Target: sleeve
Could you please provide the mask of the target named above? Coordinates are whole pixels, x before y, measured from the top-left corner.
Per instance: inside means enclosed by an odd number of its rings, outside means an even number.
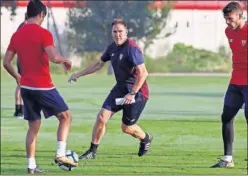
[[[140,65],[144,63],[144,59],[142,54],[140,50],[141,49],[139,49],[136,47],[130,47],[129,52],[129,58],[131,62],[132,62],[134,66],[136,66]]]
[[[111,60],[111,58],[109,52],[109,46],[105,51],[101,57],[101,59],[103,62],[107,62],[107,61]]]
[[[10,42],[7,49],[9,51],[15,52],[16,54],[16,46],[14,40],[14,35],[12,35]]]
[[[53,37],[51,33],[52,32],[47,31],[49,30],[44,30],[43,35],[42,42],[43,40],[43,48],[47,47],[48,46],[55,46],[54,43]]]

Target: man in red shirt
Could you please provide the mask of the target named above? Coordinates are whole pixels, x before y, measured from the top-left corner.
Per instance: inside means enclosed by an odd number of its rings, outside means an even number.
[[[243,12],[241,6],[236,2],[230,2],[223,10],[223,14],[227,24],[227,27],[225,31],[233,55],[232,58],[233,66],[232,64],[233,69],[231,78],[230,83],[227,89],[224,101],[224,105],[222,115],[222,134],[224,145],[224,157],[216,164],[211,167],[219,167],[230,168],[234,167],[232,155],[233,147],[233,141],[234,137],[233,122],[234,118],[244,103],[245,105],[245,117],[248,124],[248,69],[247,46],[247,24],[242,16]]]
[[[4,67],[16,80],[17,84],[19,84],[21,88],[21,93],[24,103],[24,119],[28,121],[29,128],[27,132],[26,139],[27,172],[31,174],[44,172],[45,171],[37,167],[35,159],[35,155],[37,136],[41,122],[41,109],[46,119],[47,118],[54,115],[59,119],[59,125],[57,133],[57,152],[55,162],[59,164],[68,164],[72,166],[77,166],[77,163],[76,163],[65,156],[66,148],[66,143],[69,132],[71,121],[71,113],[67,105],[54,86],[49,70],[49,57],[52,62],[59,64],[63,64],[65,69],[70,70],[71,68],[71,62],[67,59],[59,55],[55,49],[52,34],[47,30],[40,26],[45,18],[47,11],[46,6],[39,0],[31,0],[27,7],[27,16],[28,18],[27,23],[12,35],[11,40],[4,58]],[[22,75],[18,74],[11,63],[16,53],[17,54],[22,71]]]
[[[20,91],[20,86],[18,85],[16,86],[15,95],[15,108],[14,117],[18,118],[19,119],[23,119],[24,116],[23,113],[24,115],[23,110],[24,110],[23,107],[23,102]],[[17,30],[21,28],[25,23],[26,25],[27,19],[27,15],[25,12],[25,17],[24,22],[22,22],[19,26]],[[20,75],[21,75],[21,70],[20,65],[18,60],[20,59],[17,59],[17,70]]]

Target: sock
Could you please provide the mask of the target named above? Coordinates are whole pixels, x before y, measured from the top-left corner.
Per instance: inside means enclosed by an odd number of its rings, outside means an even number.
[[[228,123],[222,125],[222,134],[224,146],[224,156],[232,156],[233,147],[234,133],[233,120]]]
[[[23,108],[24,110],[23,105],[17,104],[16,104],[15,108],[15,112],[18,113],[23,113]]]
[[[145,134],[145,138],[140,141],[143,142],[147,142],[149,140],[149,136],[146,132]]]
[[[20,105],[16,104],[15,107],[15,112],[18,113],[20,108]]]
[[[37,167],[36,164],[35,158],[27,158],[27,165],[29,166],[26,166],[30,169],[35,169]]]
[[[19,112],[23,114],[24,112],[24,106],[23,105],[19,105],[20,107]]]
[[[97,150],[97,149],[99,145],[100,144],[93,144],[91,141],[90,151],[94,152],[95,154]]]
[[[66,155],[66,142],[62,141],[58,141],[57,144],[57,157],[61,157]]]
[[[224,162],[225,161],[231,162],[233,160],[232,155],[225,155],[223,158]]]

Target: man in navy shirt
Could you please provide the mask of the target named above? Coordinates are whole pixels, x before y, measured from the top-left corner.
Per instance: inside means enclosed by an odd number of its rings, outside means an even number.
[[[110,93],[104,102],[100,111],[98,114],[93,130],[91,145],[89,149],[78,158],[83,159],[95,159],[97,148],[103,135],[104,135],[107,121],[118,111],[123,110],[122,123],[121,127],[123,132],[131,135],[140,140],[140,144],[138,154],[138,156],[143,156],[149,150],[151,142],[153,138],[151,134],[146,133],[136,124],[144,108],[149,97],[149,92],[146,80],[148,74],[144,63],[144,59],[140,50],[136,43],[127,37],[128,31],[125,21],[121,19],[115,19],[112,24],[112,34],[114,42],[108,46],[106,50],[100,59],[83,70],[77,73],[75,73],[69,78],[69,82],[75,81],[80,77],[93,73],[102,68],[105,62],[111,61],[116,79],[116,85],[112,89]]]

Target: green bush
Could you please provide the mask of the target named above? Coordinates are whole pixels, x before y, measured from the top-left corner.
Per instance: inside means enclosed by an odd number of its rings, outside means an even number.
[[[223,46],[219,46],[219,52],[217,53],[201,49],[198,49],[179,43],[175,44],[171,52],[167,56],[154,59],[148,56],[144,56],[147,69],[149,73],[158,72],[229,72],[231,69],[231,58],[230,60],[231,53]],[[84,53],[81,55],[82,61],[80,67],[73,67],[72,72],[76,72],[85,68],[88,64],[92,63],[100,58],[102,53],[96,52],[89,53]],[[56,74],[67,74],[61,65],[50,62],[50,69],[51,73]],[[97,72],[99,74],[108,74],[108,64],[105,64],[104,68]],[[16,60],[12,63],[16,64]],[[1,61],[2,63],[2,58]]]
[[[231,60],[223,56],[227,56],[226,55],[200,49],[193,48],[192,46],[188,46],[180,43],[174,45],[173,50],[165,57],[151,60],[149,57],[145,57],[149,73],[150,72],[226,72],[230,71],[231,67]]]
[[[160,58],[154,59],[148,56],[146,56],[144,57],[145,61],[146,67],[149,73],[160,72],[169,72],[169,68],[167,64],[165,63],[167,62],[165,58]]]
[[[226,47],[222,45],[220,46],[219,46],[218,50],[218,54],[226,59],[231,59],[232,54],[230,49],[229,49]]]

